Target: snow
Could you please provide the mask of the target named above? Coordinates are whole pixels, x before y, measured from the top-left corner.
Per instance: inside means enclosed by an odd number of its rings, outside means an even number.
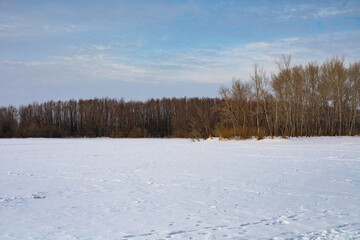
[[[289,239],[360,239],[360,137],[321,137],[317,138],[302,138],[229,141],[208,140],[195,142],[187,139],[0,139],[0,239]]]

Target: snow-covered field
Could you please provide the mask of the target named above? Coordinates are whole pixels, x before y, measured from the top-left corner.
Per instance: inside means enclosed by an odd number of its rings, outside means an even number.
[[[185,139],[0,139],[0,239],[264,239],[279,238],[314,239],[318,237],[329,239],[360,239],[360,137],[323,137],[319,138],[303,138],[232,141],[209,140],[196,142]]]

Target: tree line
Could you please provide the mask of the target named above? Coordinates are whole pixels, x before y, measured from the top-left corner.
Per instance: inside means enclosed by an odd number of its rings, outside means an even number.
[[[181,137],[186,138],[192,136],[197,115],[199,113],[209,112],[208,116],[213,115],[210,114],[212,107],[220,103],[220,99],[204,98],[175,98],[151,99],[145,102],[137,101],[132,101],[126,102],[122,99],[116,99],[102,98],[102,99],[59,101],[50,101],[40,104],[35,102],[26,106],[20,106],[18,109],[12,106],[0,108],[0,137],[120,137]],[[210,131],[206,133],[210,135]]]
[[[360,133],[360,62],[351,63],[346,68],[343,58],[334,57],[321,64],[312,61],[306,65],[291,65],[291,56],[285,56],[276,61],[278,70],[268,78],[263,68],[255,65],[248,81],[233,80],[232,85],[228,87],[221,87],[219,91],[220,98],[174,98],[152,99],[145,101],[127,101],[107,98],[86,100],[50,101],[43,103],[34,103],[16,108],[12,106],[0,107],[0,137],[161,137],[204,138],[215,136],[225,138],[247,138],[254,136],[260,139],[266,136],[316,136],[355,135]]]

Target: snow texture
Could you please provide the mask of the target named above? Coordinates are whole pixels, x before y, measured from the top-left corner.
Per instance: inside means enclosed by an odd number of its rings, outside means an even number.
[[[317,138],[302,138],[231,141],[206,140],[193,142],[187,139],[0,139],[0,239],[360,239],[360,137],[321,137]]]

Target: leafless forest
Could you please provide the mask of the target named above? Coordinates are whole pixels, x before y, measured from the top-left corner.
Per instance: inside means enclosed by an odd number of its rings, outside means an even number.
[[[137,101],[127,101],[107,98],[87,100],[51,101],[43,103],[33,103],[26,106],[15,107],[11,106],[0,108],[0,137],[182,137],[205,138],[212,136],[227,138],[237,137],[242,138],[272,136],[315,136],[354,135],[360,133],[360,62],[351,63],[346,67],[343,58],[334,57],[321,64],[313,62],[303,65],[291,66],[291,56],[286,56],[276,61],[278,70],[268,78],[262,68],[255,65],[248,81],[242,81],[234,79],[231,86],[219,88],[220,98],[175,98],[151,99],[145,102]]]

